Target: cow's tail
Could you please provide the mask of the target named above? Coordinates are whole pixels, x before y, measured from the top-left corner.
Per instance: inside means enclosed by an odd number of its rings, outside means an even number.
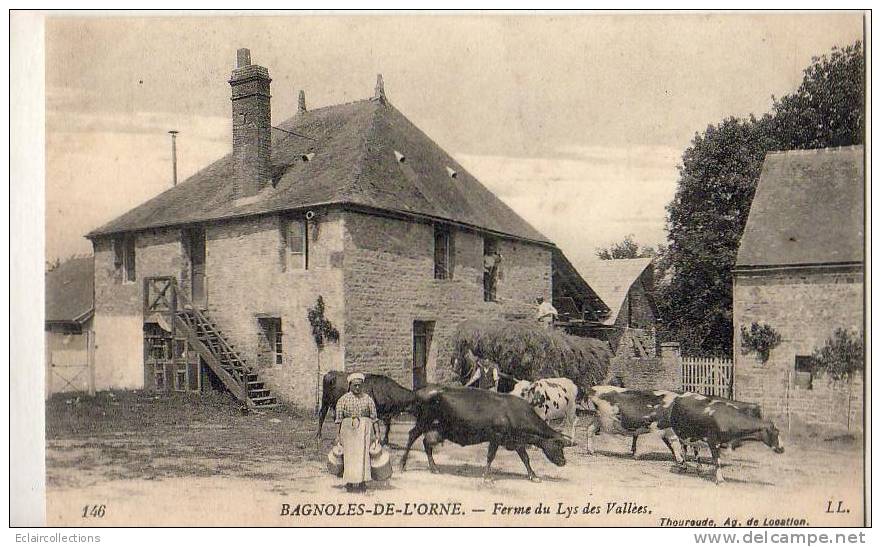
[[[333,392],[336,380],[336,375],[331,372],[324,374],[322,382],[322,393],[319,412],[317,437],[320,439],[324,422],[331,405],[332,407],[331,395]]]

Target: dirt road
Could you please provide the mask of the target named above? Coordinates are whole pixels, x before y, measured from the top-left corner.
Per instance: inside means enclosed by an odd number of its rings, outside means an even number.
[[[325,473],[322,459],[330,445],[330,428],[320,451],[315,449],[313,424],[294,414],[274,414],[230,418],[225,425],[197,420],[139,430],[55,433],[49,437],[47,453],[47,516],[49,525],[216,525],[237,526],[388,525],[394,522],[407,525],[537,525],[613,526],[699,524],[747,523],[751,517],[758,524],[856,525],[862,523],[862,447],[855,444],[817,440],[788,443],[786,453],[778,456],[761,444],[750,444],[724,457],[726,485],[713,485],[711,465],[682,474],[674,472],[672,458],[658,438],[642,437],[637,461],[628,457],[629,438],[600,436],[597,455],[587,455],[583,443],[567,451],[568,465],[556,468],[537,449],[529,452],[542,484],[529,482],[517,455],[501,449],[493,466],[495,474],[492,484],[481,480],[486,446],[463,448],[446,442],[435,454],[442,474],[430,474],[419,441],[404,474],[399,469],[400,449],[392,449],[396,475],[385,484],[372,483],[368,494],[346,494],[340,480]],[[394,425],[391,444],[403,446],[407,424]],[[102,517],[83,516],[84,507],[105,505]]]

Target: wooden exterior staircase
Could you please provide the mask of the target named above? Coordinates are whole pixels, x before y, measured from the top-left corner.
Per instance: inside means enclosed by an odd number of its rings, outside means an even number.
[[[175,277],[146,277],[145,282],[144,318],[159,314],[163,316],[167,325],[171,328],[171,338],[185,336],[189,351],[195,351],[234,396],[250,408],[273,408],[277,402],[256,372],[238,352],[204,310],[199,309],[191,304],[179,290]]]

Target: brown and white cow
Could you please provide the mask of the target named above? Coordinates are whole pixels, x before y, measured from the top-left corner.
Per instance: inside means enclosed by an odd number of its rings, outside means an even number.
[[[577,419],[576,410],[576,402],[578,394],[578,389],[574,382],[567,378],[549,378],[532,382],[525,380],[518,380],[510,394],[524,399],[532,405],[536,412],[548,425],[553,421],[561,420],[568,429],[570,437],[575,437]]]
[[[637,437],[647,433],[658,433],[678,464],[683,461],[677,436],[670,425],[670,414],[673,403],[679,394],[671,391],[659,390],[637,390],[608,385],[601,385],[588,389],[585,398],[588,412],[592,415],[592,421],[587,431],[587,442],[588,452],[593,453],[592,437],[600,431],[633,437],[631,456],[636,457]]]
[[[720,449],[723,444],[728,444],[733,447],[745,441],[750,440],[762,442],[779,454],[785,452],[780,442],[778,430],[770,420],[759,418],[749,414],[731,402],[692,393],[685,393],[674,400],[670,412],[670,424],[676,435],[689,443],[702,442],[707,444],[711,452],[715,469],[715,480],[717,484],[723,483],[724,479],[721,472]]]

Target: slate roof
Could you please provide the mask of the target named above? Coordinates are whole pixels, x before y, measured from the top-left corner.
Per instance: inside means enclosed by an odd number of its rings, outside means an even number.
[[[45,274],[45,322],[64,322],[69,323],[80,322],[87,318],[93,309],[94,281],[94,257],[72,258],[63,263],[53,270]]]
[[[789,266],[863,262],[864,234],[864,154],[863,145],[837,148],[769,153],[766,157],[737,255],[736,267]]]
[[[423,217],[436,218],[521,239],[549,244],[547,239],[500,200],[386,100],[374,98],[299,113],[272,131],[272,158],[274,183],[252,199],[235,200],[231,174],[231,153],[181,183],[90,233],[86,237],[152,228],[335,204],[347,204]],[[406,157],[404,164],[397,161],[395,150]],[[302,155],[314,153],[310,161],[303,161]],[[456,171],[456,179],[449,176],[448,167]]]
[[[630,289],[643,273],[651,264],[652,258],[637,258],[635,259],[598,260],[576,264],[576,268],[585,280],[611,311],[610,315],[602,322],[609,325],[614,324]]]

